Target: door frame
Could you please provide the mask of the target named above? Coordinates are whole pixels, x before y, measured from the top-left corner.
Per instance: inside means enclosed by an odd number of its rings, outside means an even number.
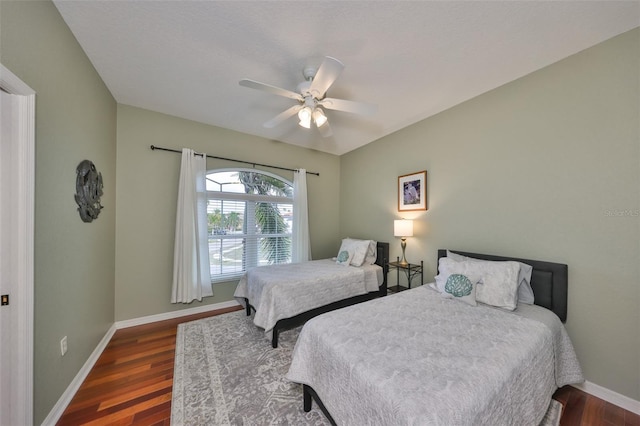
[[[17,250],[18,284],[11,299],[16,305],[17,316],[16,321],[17,345],[15,349],[18,353],[18,365],[10,367],[10,373],[13,380],[16,402],[14,424],[33,424],[34,330],[34,217],[35,181],[35,91],[0,63],[0,88],[11,94],[19,96],[17,125],[18,129],[18,162],[15,169],[18,185],[18,202],[16,206],[18,221],[18,239],[15,246]]]

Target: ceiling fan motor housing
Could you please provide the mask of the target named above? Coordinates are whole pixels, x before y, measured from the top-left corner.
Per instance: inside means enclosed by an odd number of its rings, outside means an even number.
[[[297,89],[298,93],[299,93],[305,98],[309,96],[311,96],[311,94],[309,90],[312,82],[310,79],[309,81],[305,81],[298,84]]]

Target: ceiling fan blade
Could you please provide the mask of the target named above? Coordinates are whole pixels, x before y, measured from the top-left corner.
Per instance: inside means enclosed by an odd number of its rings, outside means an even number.
[[[327,109],[333,110],[353,113],[363,115],[374,115],[377,111],[377,106],[375,105],[358,102],[351,101],[340,99],[330,98],[326,98],[318,102],[322,106]]]
[[[331,137],[333,134],[332,129],[329,124],[329,122],[325,122],[322,126],[318,127],[318,130],[321,135],[322,136],[326,138],[327,137]]]
[[[331,86],[341,73],[345,66],[337,59],[327,56],[323,61],[312,81],[309,91],[315,98],[320,99],[324,96],[329,87]]]
[[[304,100],[302,96],[295,92],[291,91],[267,84],[248,79],[243,79],[238,83],[242,86],[255,89],[260,90],[277,95],[282,96],[296,100],[301,102]]]
[[[303,108],[303,105],[295,105],[284,111],[272,119],[264,123],[264,127],[268,128],[272,128],[278,125],[297,113],[301,109]]]

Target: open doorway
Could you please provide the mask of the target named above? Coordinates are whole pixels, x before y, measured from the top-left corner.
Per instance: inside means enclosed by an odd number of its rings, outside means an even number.
[[[34,253],[34,206],[35,150],[35,92],[0,63],[0,258],[0,424],[33,424],[33,349]]]

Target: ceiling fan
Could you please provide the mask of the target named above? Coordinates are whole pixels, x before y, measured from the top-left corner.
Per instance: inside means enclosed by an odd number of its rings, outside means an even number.
[[[332,132],[323,109],[354,113],[364,115],[373,115],[377,109],[375,105],[339,99],[325,97],[327,91],[338,77],[344,68],[343,63],[333,57],[326,56],[319,68],[306,67],[302,70],[305,81],[298,84],[296,92],[248,79],[243,79],[238,83],[242,86],[260,90],[299,101],[297,105],[292,106],[265,123],[263,127],[272,128],[293,116],[298,114],[299,125],[305,128],[310,128],[312,120],[322,136],[327,137],[331,136]]]

